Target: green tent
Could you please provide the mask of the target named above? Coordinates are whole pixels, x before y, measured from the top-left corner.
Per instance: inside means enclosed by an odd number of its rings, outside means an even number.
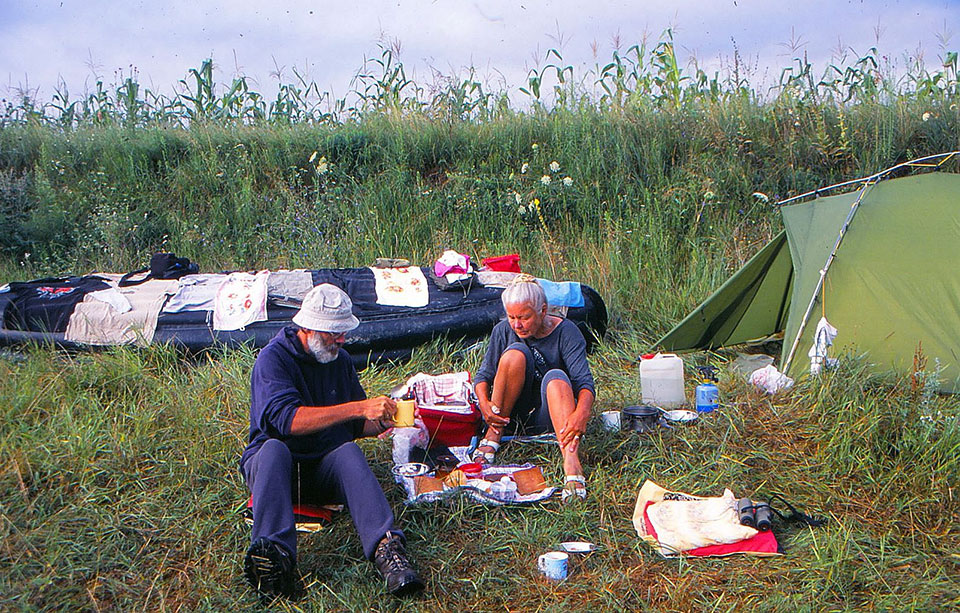
[[[782,332],[784,340],[780,362],[793,377],[809,370],[808,351],[813,344],[816,325],[823,314],[839,332],[829,356],[865,353],[874,370],[910,372],[918,345],[928,360],[927,371],[932,371],[939,359],[941,391],[960,392],[960,175],[941,172],[880,181],[887,171],[859,181],[858,190],[780,207],[785,230],[778,235],[731,278],[656,344],[669,351],[711,349],[763,339]]]

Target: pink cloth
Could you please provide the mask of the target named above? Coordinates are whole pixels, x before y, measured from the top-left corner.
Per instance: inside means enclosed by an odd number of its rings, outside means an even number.
[[[452,250],[446,250],[435,263],[434,268],[434,273],[438,278],[450,273],[465,274],[471,272],[470,259],[467,255],[458,253]]]

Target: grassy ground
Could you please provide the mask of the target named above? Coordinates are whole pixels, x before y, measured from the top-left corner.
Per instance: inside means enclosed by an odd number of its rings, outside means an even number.
[[[773,399],[760,396],[728,374],[723,377],[724,407],[694,427],[665,430],[649,436],[602,431],[594,417],[582,450],[591,485],[587,504],[565,509],[556,501],[528,508],[486,509],[461,501],[406,508],[388,473],[389,444],[376,439],[363,444],[407,533],[413,558],[428,582],[427,593],[406,607],[412,610],[802,610],[950,610],[960,606],[960,533],[956,485],[960,480],[960,406],[954,397],[925,397],[905,383],[865,376],[856,360],[822,382],[805,382]],[[248,378],[254,352],[239,351],[187,360],[170,349],[156,348],[73,355],[36,349],[0,358],[0,505],[0,609],[15,610],[256,610],[261,606],[241,578],[242,558],[249,532],[238,514],[246,495],[236,464],[245,439]],[[772,559],[664,560],[639,541],[630,522],[636,494],[645,479],[700,495],[719,495],[726,486],[739,495],[781,493],[805,509],[830,518],[824,529],[785,526],[777,533],[788,555]],[[274,603],[276,610],[392,610],[401,606],[384,594],[375,569],[364,560],[350,521],[341,516],[325,532],[303,538],[300,563],[308,583],[308,597],[297,605]],[[597,411],[637,401],[640,388],[628,345],[606,343],[591,359],[601,392]],[[433,346],[418,352],[411,364],[362,372],[367,391],[381,394],[413,372],[477,366],[478,354],[451,361],[449,347]],[[535,557],[570,538],[593,540],[601,550],[575,567],[568,581],[556,587],[537,577]],[[515,445],[506,447],[499,458],[540,463],[553,483],[560,480],[555,448]]]

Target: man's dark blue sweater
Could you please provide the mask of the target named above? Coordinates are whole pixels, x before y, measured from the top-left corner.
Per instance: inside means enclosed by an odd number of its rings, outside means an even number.
[[[291,326],[281,330],[259,354],[252,371],[249,442],[241,457],[241,466],[270,438],[282,440],[290,450],[294,461],[318,460],[344,443],[361,436],[364,420],[356,419],[325,428],[313,434],[298,436],[290,435],[292,421],[299,406],[330,406],[366,398],[349,354],[341,349],[336,359],[328,363],[321,363],[305,350],[297,334],[297,327]]]

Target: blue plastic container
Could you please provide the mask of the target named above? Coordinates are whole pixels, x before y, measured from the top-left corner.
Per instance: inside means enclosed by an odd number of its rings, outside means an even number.
[[[719,406],[719,390],[716,384],[712,382],[706,382],[696,386],[695,399],[696,410],[699,412],[710,412],[716,410]]]

